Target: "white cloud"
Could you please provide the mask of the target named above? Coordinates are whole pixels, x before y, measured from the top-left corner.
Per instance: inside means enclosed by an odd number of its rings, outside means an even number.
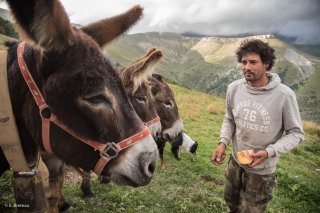
[[[320,0],[163,0],[159,1],[151,0],[117,0],[113,1],[97,0],[62,0],[72,22],[82,24],[86,24],[93,21],[119,14],[138,4],[144,7],[144,18],[128,33],[155,31],[184,33],[185,32],[196,32],[200,34],[223,35],[230,34],[251,33],[272,33],[276,32],[288,36],[298,36],[300,41],[311,41],[320,43],[320,30],[319,26],[320,20]]]

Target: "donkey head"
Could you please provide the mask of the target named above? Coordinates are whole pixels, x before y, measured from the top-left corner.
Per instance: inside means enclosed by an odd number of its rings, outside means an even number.
[[[125,13],[115,17],[102,20],[79,29],[75,29],[71,25],[64,9],[59,1],[37,0],[30,1],[8,0],[9,4],[19,28],[21,34],[28,44],[24,55],[26,62],[52,113],[66,126],[80,137],[103,144],[112,142],[117,143],[142,131],[145,126],[134,110],[123,88],[119,75],[102,53],[100,48],[127,30],[141,18],[143,9],[137,5]],[[157,148],[151,134],[139,142],[120,152],[118,156],[110,161],[104,168],[100,175],[109,176],[114,183],[136,186],[148,184],[153,176],[157,154]],[[51,146],[54,154],[70,165],[81,168],[87,171],[92,170],[100,157],[99,152],[72,136],[55,125],[51,125]],[[39,113],[31,96],[24,87],[26,100],[21,104],[26,107],[31,106],[32,110],[24,110],[27,126],[39,126],[39,131],[28,129],[35,141],[41,141],[41,125]],[[16,69],[16,64],[9,64],[9,69]]]
[[[183,124],[180,118],[178,110],[173,91],[170,88],[167,83],[163,81],[162,76],[155,74],[154,73],[150,79],[149,77],[151,88],[152,93],[155,100],[157,112],[161,120],[162,129],[161,136],[164,140],[171,141],[177,137],[179,133],[183,132]]]
[[[154,100],[151,92],[151,88],[147,84],[147,80],[151,75],[155,64],[162,58],[163,52],[159,49],[153,48],[148,51],[146,55],[131,64],[120,70],[121,74],[120,75],[122,82],[125,88],[127,94],[135,110],[139,116],[146,124],[152,133],[153,137],[156,137],[161,131],[161,126],[160,119],[156,111]]]

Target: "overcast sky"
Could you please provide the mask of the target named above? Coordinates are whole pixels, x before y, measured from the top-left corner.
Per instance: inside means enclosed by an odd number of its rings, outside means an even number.
[[[125,11],[135,5],[140,4],[144,9],[144,18],[135,26],[131,29],[129,33],[157,31],[162,32],[175,32],[179,33],[188,32],[195,32],[200,34],[215,35],[224,35],[246,33],[272,33],[276,32],[288,36],[292,36],[299,37],[299,41],[312,43],[316,42],[320,44],[320,0],[88,0],[62,0],[72,22],[80,24],[85,24],[99,19],[116,15]]]

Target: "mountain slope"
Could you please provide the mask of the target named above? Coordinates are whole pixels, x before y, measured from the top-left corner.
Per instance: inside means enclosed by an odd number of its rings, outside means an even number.
[[[238,66],[234,53],[244,38],[198,37],[186,37],[173,33],[159,33],[158,32],[127,35],[115,41],[105,49],[105,54],[110,58],[113,63],[123,66],[135,60],[153,46],[163,49],[164,53],[164,58],[156,68],[155,72],[161,74],[167,78],[179,83],[189,88],[199,90],[209,94],[214,94],[224,98],[226,90],[228,84],[237,79],[242,77],[242,73]],[[320,123],[320,114],[314,106],[320,103],[320,85],[317,83],[320,77],[320,61],[318,57],[305,53],[293,46],[270,35],[250,36],[250,38],[257,38],[267,42],[275,49],[277,58],[275,66],[272,71],[278,73],[281,78],[283,83],[289,86],[297,92],[302,114],[304,118]]]

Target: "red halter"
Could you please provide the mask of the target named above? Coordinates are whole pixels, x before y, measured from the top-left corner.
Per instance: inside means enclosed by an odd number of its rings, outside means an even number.
[[[39,89],[33,79],[26,65],[23,57],[25,42],[20,42],[17,51],[19,68],[30,90],[39,109],[42,122],[42,139],[43,145],[45,149],[48,153],[53,153],[51,148],[50,141],[50,122],[52,122],[59,127],[64,130],[77,139],[83,142],[92,147],[100,152],[100,157],[98,161],[95,166],[94,171],[96,174],[100,175],[103,169],[108,162],[112,159],[118,156],[118,153],[122,150],[140,141],[144,138],[150,135],[150,131],[147,127],[142,131],[118,143],[111,143],[103,144],[97,141],[90,140],[80,137],[72,130],[67,127],[61,122],[58,119],[50,110],[49,106],[46,103]]]
[[[153,119],[144,123],[146,124],[144,125],[149,126],[160,121],[160,117],[158,116]]]

